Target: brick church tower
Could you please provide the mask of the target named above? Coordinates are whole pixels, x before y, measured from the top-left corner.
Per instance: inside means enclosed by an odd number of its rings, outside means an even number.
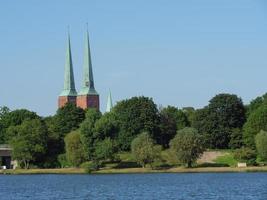
[[[85,47],[84,58],[83,71],[83,75],[82,88],[77,97],[76,104],[79,108],[80,107],[84,109],[89,108],[95,108],[99,110],[99,95],[95,89],[94,84],[93,74],[91,56],[90,51],[89,36],[88,29],[86,33]]]
[[[63,107],[66,103],[70,102],[75,104],[76,106],[76,101],[77,93],[75,87],[74,76],[73,72],[72,57],[71,51],[70,38],[69,33],[68,36],[67,46],[66,57],[64,74],[64,87],[58,98],[58,106],[59,108]]]

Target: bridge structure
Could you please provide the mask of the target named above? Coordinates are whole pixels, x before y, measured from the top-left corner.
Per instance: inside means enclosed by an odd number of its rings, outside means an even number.
[[[11,162],[12,160],[12,156],[11,158],[12,152],[12,148],[8,145],[4,144],[0,144],[0,169],[3,165],[4,166],[8,169],[12,168]]]

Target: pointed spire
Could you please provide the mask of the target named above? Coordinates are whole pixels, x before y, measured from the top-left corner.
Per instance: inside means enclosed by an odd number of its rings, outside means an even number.
[[[80,95],[90,95],[88,94],[98,95],[98,94],[94,87],[94,83],[93,74],[91,57],[89,39],[89,37],[88,28],[86,32],[85,49],[84,56],[83,73],[83,79],[82,88],[79,94]]]
[[[61,96],[76,96],[77,94],[75,87],[74,76],[73,69],[72,58],[71,49],[70,38],[69,29],[68,31],[68,38],[67,42],[66,59],[65,63],[64,80],[64,88],[60,95]]]
[[[108,100],[107,101],[106,112],[110,112],[113,107],[112,98],[110,89],[109,91]]]

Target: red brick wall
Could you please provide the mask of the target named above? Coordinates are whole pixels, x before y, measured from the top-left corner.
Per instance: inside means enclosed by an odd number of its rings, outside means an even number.
[[[76,97],[78,98],[77,99],[76,103],[77,107],[80,107],[84,109],[89,108],[95,108],[99,110],[99,95],[81,95]]]
[[[74,96],[59,96],[58,101],[58,108],[59,108],[63,107],[66,103],[70,102],[75,104],[76,106],[76,97]]]

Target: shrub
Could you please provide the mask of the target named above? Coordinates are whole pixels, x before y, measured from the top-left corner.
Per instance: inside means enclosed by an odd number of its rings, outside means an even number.
[[[84,168],[86,173],[92,173],[93,171],[97,171],[99,169],[100,165],[100,163],[95,161],[89,161],[91,162],[86,162],[82,164],[81,165],[80,167]]]

